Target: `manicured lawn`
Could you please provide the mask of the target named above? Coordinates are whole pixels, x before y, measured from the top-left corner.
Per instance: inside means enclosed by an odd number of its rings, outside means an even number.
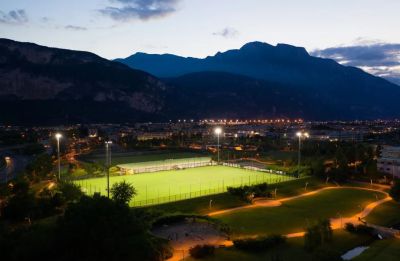
[[[287,239],[287,244],[272,248],[263,252],[255,253],[239,251],[233,247],[217,249],[214,256],[202,260],[209,261],[235,261],[239,260],[252,261],[279,260],[295,260],[299,261],[308,260],[321,260],[316,258],[313,253],[307,252],[304,248],[304,239],[302,238]],[[333,241],[325,245],[322,249],[331,253],[331,255],[340,256],[347,251],[353,248],[364,244],[370,237],[351,234],[344,231],[334,231]],[[187,258],[191,261],[195,261],[197,259]]]
[[[297,152],[289,151],[284,151],[270,150],[268,151],[263,153],[261,157],[263,161],[264,160],[290,160],[297,157]]]
[[[276,233],[281,234],[285,234],[303,231],[306,226],[319,219],[339,216],[338,213],[344,217],[351,216],[361,211],[360,206],[364,206],[376,200],[375,196],[376,192],[361,190],[343,188],[343,189],[326,190],[314,195],[300,198],[285,202],[280,207],[264,207],[241,210],[213,217],[219,219],[230,226],[232,230],[232,237],[237,237],[263,235]],[[383,193],[378,195],[382,197]]]
[[[332,186],[332,184],[325,184],[325,182],[322,182],[321,179],[314,177],[304,177],[306,178],[302,178],[293,180],[283,183],[276,183],[270,187],[274,189],[277,188],[277,197],[278,199],[287,197],[294,196],[307,192],[318,189],[328,186]],[[307,186],[306,188],[306,184],[307,182]]]
[[[160,211],[166,213],[175,213],[198,214],[206,214],[212,211],[215,211],[223,209],[233,208],[242,206],[250,204],[240,199],[239,197],[231,195],[231,194],[226,192],[218,194],[199,197],[186,200],[179,201],[156,205],[148,207],[149,210],[153,210]],[[211,211],[210,210],[210,200],[212,200]]]
[[[256,184],[264,182],[271,183],[281,182],[291,178],[278,175],[224,166],[208,166],[181,170],[165,171],[132,175],[112,177],[110,179],[110,186],[117,182],[126,181],[133,184],[138,193],[131,203],[132,206],[140,206],[154,204],[158,204],[197,197],[225,192],[228,186],[237,186],[251,184]],[[83,189],[86,193],[91,194],[98,192],[104,195],[106,194],[106,177],[90,179],[76,181]]]
[[[365,220],[369,223],[382,226],[387,226],[389,227],[395,225],[400,224],[400,204],[393,200],[388,202],[387,202],[377,207],[367,216]]]
[[[400,204],[394,201],[389,201],[379,206],[372,211],[369,216],[366,217],[366,222],[378,225],[386,226],[391,227],[389,226],[400,224]]]
[[[398,239],[385,239],[387,240],[383,240],[375,241],[372,245],[371,243],[370,248],[369,248],[359,256],[352,260],[357,261],[396,261],[400,259],[400,240]]]

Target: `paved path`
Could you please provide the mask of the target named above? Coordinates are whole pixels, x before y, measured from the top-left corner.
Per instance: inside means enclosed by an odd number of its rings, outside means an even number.
[[[251,205],[247,205],[239,207],[228,209],[216,211],[208,213],[208,216],[215,216],[229,213],[234,212],[240,210],[253,208],[264,207],[276,207],[282,205],[282,203],[288,201],[317,194],[318,193],[325,190],[340,189],[347,188],[372,191],[377,192],[379,192],[385,194],[387,198],[388,197],[387,193],[383,191],[369,188],[358,187],[344,186],[329,186],[331,187],[326,187],[316,190],[309,192],[304,193],[296,196],[288,197],[276,200],[260,200]]]
[[[359,213],[351,217],[332,218],[330,219],[332,228],[334,230],[343,228],[346,223],[350,223],[357,224],[361,223],[360,219],[362,219],[369,215],[373,209],[382,204],[393,199],[386,192],[381,190],[361,187],[343,186],[337,186],[335,187],[327,187],[295,196],[283,198],[278,200],[261,200],[257,201],[253,204],[234,208],[210,212],[207,216],[216,216],[233,212],[240,210],[253,208],[264,207],[276,207],[282,205],[282,203],[292,200],[317,194],[322,191],[336,189],[352,189],[365,190],[377,192],[385,194],[385,198],[381,199],[369,204]],[[174,252],[174,256],[170,260],[182,260],[182,257],[186,257],[188,255],[189,245],[185,244],[185,242],[181,242],[180,251],[175,248]],[[287,238],[303,237],[305,233],[304,231],[299,231],[301,232],[291,233],[286,235]],[[234,242],[227,240],[222,243],[227,246],[231,246]]]
[[[333,218],[330,219],[332,229],[334,230],[344,228],[345,224],[348,223],[352,223],[356,225],[363,223],[359,220],[364,218],[369,215],[372,210],[379,205],[389,201],[393,199],[387,195],[388,196],[383,199],[379,200],[369,204],[359,213],[351,217]],[[289,238],[300,237],[304,236],[305,232],[303,230],[302,232],[292,233],[285,235]]]

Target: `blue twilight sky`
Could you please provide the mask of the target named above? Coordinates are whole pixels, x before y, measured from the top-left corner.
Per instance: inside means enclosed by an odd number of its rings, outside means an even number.
[[[258,40],[272,44],[286,43],[304,47],[315,55],[333,58],[343,63],[358,66],[373,73],[390,78],[400,78],[400,0],[394,0],[0,0],[0,37],[32,42],[47,46],[90,51],[106,58],[126,57],[138,51],[152,53],[171,53],[186,56],[203,57],[229,49],[238,48],[247,42]]]

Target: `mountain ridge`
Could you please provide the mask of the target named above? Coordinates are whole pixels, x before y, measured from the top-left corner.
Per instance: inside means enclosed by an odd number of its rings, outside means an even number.
[[[39,115],[31,115],[32,118],[37,118],[40,122],[40,117],[47,119],[54,117],[49,114],[51,110],[58,111],[62,114],[57,116],[63,118],[72,116],[83,121],[93,118],[93,114],[86,116],[84,109],[80,114],[68,106],[68,101],[74,104],[81,102],[83,107],[90,104],[100,109],[98,113],[105,113],[100,104],[113,104],[119,111],[123,110],[135,112],[132,116],[133,120],[137,115],[139,119],[141,113],[146,114],[157,113],[162,109],[163,103],[162,93],[165,88],[164,83],[146,72],[132,69],[125,65],[102,58],[92,53],[40,46],[32,43],[23,43],[7,39],[0,39],[0,100],[10,105],[19,103],[22,109],[26,107],[20,104],[26,103],[35,104],[36,108],[42,107],[32,102],[37,100],[48,103],[49,108],[43,107],[38,113]],[[18,107],[11,106],[11,114],[15,119],[24,114]],[[12,120],[11,115],[1,112],[2,118]],[[57,106],[62,103],[67,105],[65,109]],[[73,111],[75,115],[71,115]]]
[[[134,68],[146,71],[160,78],[178,77],[189,73],[205,71],[220,71],[233,73],[270,81],[282,82],[284,81],[291,84],[312,85],[313,81],[322,82],[321,78],[329,79],[331,75],[326,72],[335,70],[337,74],[341,74],[341,79],[346,77],[344,70],[353,70],[364,77],[369,77],[381,82],[376,84],[393,84],[384,79],[369,74],[356,67],[351,67],[342,65],[331,59],[316,57],[310,55],[304,48],[280,43],[275,46],[265,43],[256,41],[245,44],[241,48],[219,52],[214,55],[203,58],[184,57],[172,54],[148,54],[141,52],[132,55],[122,59],[120,58],[115,60]],[[323,74],[318,78],[316,74]]]
[[[226,51],[203,59],[187,58],[171,55],[162,56],[165,61],[158,61],[160,55],[150,56],[144,53],[138,56],[153,69],[166,67],[176,74],[184,69],[199,70],[178,76],[157,78],[152,71],[148,72],[131,68],[119,62],[108,60],[94,54],[86,52],[46,47],[34,44],[0,39],[0,124],[50,124],[95,122],[100,123],[152,121],[163,121],[182,118],[207,118],[224,117],[247,118],[272,117],[299,117],[309,120],[340,120],[390,118],[400,118],[400,104],[396,101],[400,94],[400,88],[382,79],[370,75],[354,67],[346,67],[330,60],[310,56],[304,48],[281,44],[274,46],[259,42],[252,42],[239,49]],[[175,63],[175,67],[171,65],[171,58]]]

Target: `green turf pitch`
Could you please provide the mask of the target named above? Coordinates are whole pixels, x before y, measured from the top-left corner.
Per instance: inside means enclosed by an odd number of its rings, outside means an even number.
[[[263,183],[261,182],[274,183],[281,182],[292,179],[290,177],[230,167],[222,166],[208,166],[206,167],[190,168],[182,170],[178,170],[164,171],[123,176],[110,177],[110,187],[115,183],[125,180],[133,185],[136,189],[138,193],[134,200],[129,205],[136,206],[158,204],[186,199],[213,194],[225,192],[227,186],[236,186]],[[76,181],[87,194],[92,194],[97,191],[106,196],[106,177]]]

